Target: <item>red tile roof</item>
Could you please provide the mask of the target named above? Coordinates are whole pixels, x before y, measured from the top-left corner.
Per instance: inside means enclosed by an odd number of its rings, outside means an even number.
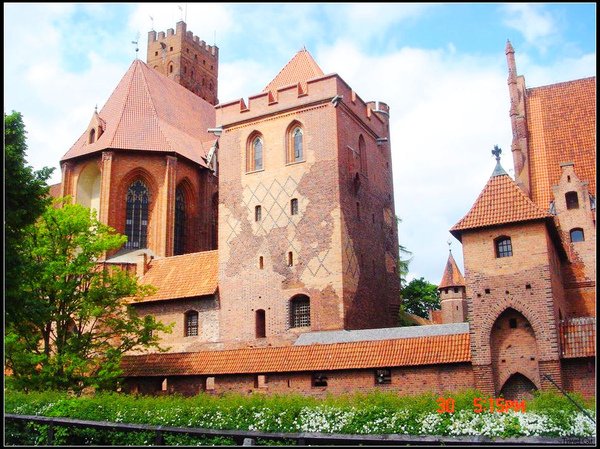
[[[566,320],[560,324],[560,336],[563,358],[592,357],[596,354],[595,346],[596,328],[596,321],[595,317],[586,317],[582,318],[575,318]]]
[[[275,91],[282,87],[300,83],[306,83],[308,80],[324,76],[324,73],[306,49],[302,49],[288,62],[278,74],[263,90],[263,92],[270,91]]]
[[[150,296],[144,297],[141,302],[186,298],[215,294],[218,283],[218,250],[194,253],[152,260],[148,270],[138,281],[142,284],[157,287],[156,293]]]
[[[453,257],[451,252],[450,252],[444,273],[439,285],[438,288],[454,287],[459,286],[466,286],[465,280],[456,263]]]
[[[491,177],[468,213],[450,229],[451,233],[460,239],[461,231],[503,224],[551,218],[550,214],[533,203],[507,174],[499,174]]]
[[[137,356],[127,356],[123,358],[121,366],[125,376],[211,375],[254,373],[266,373],[335,370],[424,365],[467,362],[471,361],[469,333],[460,334],[387,340],[277,347],[257,348],[189,353],[160,353]]]
[[[526,100],[526,115],[529,139],[528,145],[531,191],[531,199],[542,208],[547,209],[552,198],[552,187],[558,184],[561,174],[560,163],[573,162],[576,175],[583,181],[589,181],[589,190],[591,194],[596,195],[596,77],[527,89]]]
[[[89,145],[87,129],[61,160],[66,160],[108,149],[155,151],[176,153],[202,165],[206,165],[203,159],[206,155],[215,139],[213,135],[207,132],[208,128],[215,126],[215,112],[213,106],[172,80],[166,77],[139,60],[135,60],[117,86],[98,115],[100,120],[107,126],[102,135],[93,143]]]

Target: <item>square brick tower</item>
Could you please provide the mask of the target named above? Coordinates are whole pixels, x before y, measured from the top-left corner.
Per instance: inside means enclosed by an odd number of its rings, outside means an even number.
[[[249,98],[248,104],[240,100],[216,106],[217,125],[222,128],[219,146],[219,280],[222,321],[233,325],[222,326],[222,341],[254,344],[289,344],[300,332],[395,326],[399,297],[397,228],[394,207],[387,104],[378,102],[364,103],[337,74],[325,75],[307,51],[301,49],[262,92]]]
[[[148,35],[147,64],[151,67],[175,81],[213,105],[218,103],[217,95],[218,89],[218,47],[207,45],[205,41],[201,40],[190,31],[186,31],[186,23],[180,20],[176,25],[176,30],[168,29],[166,34],[162,32],[150,31]]]

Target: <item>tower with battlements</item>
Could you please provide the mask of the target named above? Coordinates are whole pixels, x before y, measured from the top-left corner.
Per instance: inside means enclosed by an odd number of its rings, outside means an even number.
[[[147,64],[213,105],[218,104],[218,58],[219,54],[218,47],[209,45],[191,32],[186,30],[186,23],[181,21],[176,24],[175,31],[171,28],[164,32],[149,31],[148,35]]]

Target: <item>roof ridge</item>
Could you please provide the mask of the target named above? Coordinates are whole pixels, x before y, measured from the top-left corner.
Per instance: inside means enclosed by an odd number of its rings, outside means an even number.
[[[119,105],[118,114],[119,120],[117,126],[114,127],[114,131],[111,136],[111,144],[114,144],[114,139],[120,129],[122,125],[122,121],[124,114],[124,110],[127,104],[127,100],[131,94],[133,81],[135,77],[135,71],[137,70],[138,64],[136,64],[139,60],[135,59],[132,63],[127,73],[131,70],[131,75],[127,87],[127,93],[121,98],[123,99],[122,104]],[[119,82],[113,91],[113,93],[108,97],[110,101],[111,96],[115,93],[120,84]],[[108,99],[104,106],[106,107],[108,103]],[[103,107],[101,111],[105,109]]]
[[[164,131],[162,127],[162,122],[159,117],[155,104],[154,105],[155,100],[150,91],[149,84],[146,74],[142,68],[140,72],[144,82],[144,89],[146,93],[149,98],[149,103],[152,109],[152,112],[161,136],[168,145],[170,151],[176,152],[173,145],[172,141],[168,138]],[[142,67],[146,67],[150,70],[149,66],[141,61],[139,61]],[[186,132],[186,134],[190,134]]]

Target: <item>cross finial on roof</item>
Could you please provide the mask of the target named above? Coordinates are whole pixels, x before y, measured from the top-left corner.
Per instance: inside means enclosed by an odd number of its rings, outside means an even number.
[[[498,147],[498,145],[495,145],[493,150],[491,151],[494,156],[496,157],[496,160],[499,164],[500,160],[500,155],[502,151],[501,148]]]
[[[451,254],[451,248],[452,242],[449,238],[447,242],[447,243],[449,247],[449,251]]]
[[[97,113],[97,103],[95,106],[95,113]]]
[[[500,155],[502,151],[500,147],[497,146],[499,145],[495,145],[493,150],[491,151],[492,153],[496,158],[496,166],[492,176],[496,176],[503,175],[507,174],[500,164]]]

